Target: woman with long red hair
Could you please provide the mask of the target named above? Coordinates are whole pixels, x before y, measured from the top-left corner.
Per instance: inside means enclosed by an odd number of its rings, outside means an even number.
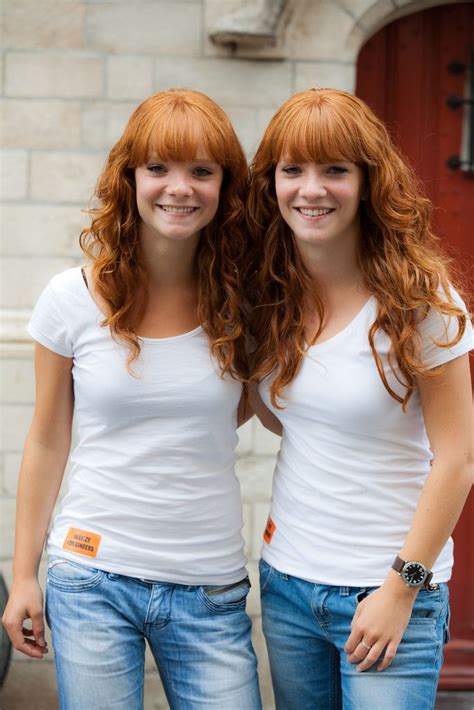
[[[303,91],[289,99],[272,118],[253,161],[247,222],[254,238],[253,285],[248,291],[255,349],[254,375],[263,404],[255,397],[254,406],[267,426],[283,436],[274,478],[271,510],[264,536],[261,567],[262,614],[278,710],[316,710],[379,708],[400,710],[432,708],[448,629],[448,588],[453,559],[451,535],[472,481],[472,409],[468,355],[472,345],[472,327],[430,224],[431,204],[422,194],[410,169],[393,146],[384,126],[361,100],[340,90],[320,89]]]
[[[250,621],[244,608],[249,587],[243,550],[240,492],[234,469],[234,452],[246,360],[240,298],[240,263],[248,243],[243,222],[248,173],[244,154],[226,113],[205,95],[189,90],[171,90],[151,96],[134,111],[119,142],[112,149],[97,185],[91,224],[80,236],[88,263],[55,276],[39,298],[28,329],[36,343],[37,396],[33,421],[26,443],[19,483],[13,585],[3,621],[16,648],[32,658],[44,658],[43,598],[36,574],[46,535],[49,555],[46,614],[52,633],[58,681],[60,707],[68,710],[140,710],[143,706],[145,642],[151,647],[171,708],[261,709]],[[47,533],[70,448],[73,413],[77,432],[68,489]],[[30,617],[32,630],[23,626]]]

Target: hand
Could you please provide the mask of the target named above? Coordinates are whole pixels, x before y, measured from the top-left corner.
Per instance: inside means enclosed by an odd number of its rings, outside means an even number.
[[[383,655],[382,661],[377,667],[378,672],[386,669],[391,663],[396,654],[398,647],[410,618],[417,591],[402,586],[401,580],[397,579],[387,582],[359,603],[351,625],[351,633],[345,645],[349,663],[357,663],[357,671],[366,671]]]
[[[41,588],[36,578],[31,580],[14,583],[2,618],[2,622],[15,648],[26,655],[33,658],[42,658],[48,651],[47,645],[44,638],[43,597]],[[25,627],[24,623],[27,618],[32,620],[32,629]]]

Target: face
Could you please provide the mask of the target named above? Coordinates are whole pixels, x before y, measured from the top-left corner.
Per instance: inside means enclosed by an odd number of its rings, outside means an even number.
[[[277,164],[275,176],[276,194],[281,215],[298,240],[312,244],[332,243],[336,240],[345,239],[357,239],[359,234],[359,207],[364,183],[362,170],[353,162],[337,162],[329,164],[304,163],[300,164],[282,160]]]
[[[198,159],[188,162],[166,161],[160,160],[159,156],[150,156],[149,161],[135,169],[137,207],[141,220],[141,236],[160,237],[176,241],[198,236],[202,229],[212,221],[218,208],[220,189],[223,177],[223,170],[201,147],[198,151]]]

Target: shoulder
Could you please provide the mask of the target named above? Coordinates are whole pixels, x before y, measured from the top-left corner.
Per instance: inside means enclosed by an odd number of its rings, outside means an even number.
[[[68,269],[53,276],[48,284],[54,292],[55,291],[78,293],[78,285],[80,286],[83,279],[80,266],[76,266]]]

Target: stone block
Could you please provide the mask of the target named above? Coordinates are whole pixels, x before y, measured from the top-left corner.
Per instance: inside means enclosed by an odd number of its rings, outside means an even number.
[[[354,64],[350,63],[326,62],[317,62],[303,63],[299,62],[295,64],[295,75],[294,86],[295,92],[301,91],[310,88],[333,88],[353,93],[355,89],[355,80],[356,68]]]
[[[102,149],[108,152],[121,136],[130,117],[139,102],[92,102],[87,104],[83,108],[83,118],[82,122],[83,130],[83,142],[85,147],[91,149]]]
[[[387,23],[388,19],[395,11],[394,3],[390,0],[380,0],[377,2],[372,2],[358,17],[358,23],[370,36],[376,32]]]
[[[374,6],[380,4],[380,0],[339,0],[338,4],[350,15],[356,20],[356,21]],[[391,2],[392,9],[393,11],[393,5]]]
[[[81,125],[80,106],[78,102],[71,102],[9,99],[3,102],[2,144],[12,148],[57,149],[69,148],[73,149],[79,147],[81,138]]]
[[[30,204],[24,203],[20,205],[14,204],[7,204],[3,206],[0,217],[3,236],[1,244],[1,251],[2,255],[15,256],[25,255],[34,256],[54,256],[81,257],[82,253],[79,246],[79,235],[81,231],[90,221],[78,206],[71,207],[65,206]]]
[[[86,7],[80,0],[42,0],[35,2],[28,0],[14,0],[3,4],[2,14],[3,24],[1,35],[3,39],[4,48],[26,49],[53,48],[79,48],[83,46],[84,38],[84,19]]]
[[[103,92],[103,59],[97,56],[80,53],[68,54],[52,53],[11,52],[7,54],[5,92],[9,96],[48,97],[79,98],[93,98],[101,96]]]
[[[191,4],[162,0],[158,2],[140,2],[91,6],[87,13],[87,33],[89,46],[97,50],[120,54],[127,53],[194,57],[200,55],[202,30],[201,7],[195,3]]]
[[[261,454],[270,455],[278,453],[280,446],[281,438],[266,429],[257,421],[256,430],[254,454]]]
[[[57,152],[33,152],[31,158],[31,194],[33,199],[58,203],[65,202],[77,203],[85,207],[93,194],[96,182],[104,164],[105,156],[101,153]]]
[[[4,257],[2,261],[2,268],[1,307],[10,308],[32,308],[42,291],[52,276],[75,265],[75,259],[48,257],[50,258],[26,257]],[[18,282],[23,286],[18,290]]]
[[[223,106],[231,121],[238,136],[244,150],[249,157],[255,151],[257,138],[256,133],[256,127],[257,111],[253,108],[238,107],[234,106],[229,107]]]
[[[1,432],[1,447],[6,453],[22,451],[27,433],[31,424],[33,409],[32,405],[18,404],[13,405],[5,405],[0,408],[0,416],[2,423]]]
[[[253,507],[253,527],[252,544],[250,554],[250,560],[259,560],[261,553],[261,549],[263,541],[263,533],[265,529],[270,509],[270,502],[264,503],[255,503]]]
[[[35,390],[33,364],[30,359],[2,359],[0,361],[0,372],[1,394],[3,403],[15,404],[19,403],[26,404],[32,404],[34,401]]]
[[[0,153],[0,191],[4,200],[21,200],[26,198],[28,191],[28,156],[26,151],[14,150],[2,150]]]
[[[21,462],[21,453],[7,453],[3,455],[4,460],[3,481],[3,489],[6,496],[15,496],[16,494],[18,480],[18,476]]]
[[[156,60],[155,83],[154,89],[158,91],[174,87],[188,87],[204,92],[220,104],[229,107],[277,107],[291,94],[291,64],[274,61],[264,62],[258,65],[251,61],[214,58],[205,58],[192,61],[181,58],[164,57]]]
[[[242,507],[243,519],[243,525],[242,534],[245,542],[244,553],[248,559],[251,555],[253,536],[253,516],[252,505],[244,503]]]
[[[12,558],[14,547],[15,507],[15,500],[11,498],[3,498],[0,502],[0,559],[4,560]]]
[[[107,86],[106,93],[108,98],[127,100],[135,99],[142,101],[152,93],[153,89],[153,60],[149,57],[108,56],[106,66]]]
[[[240,482],[242,497],[244,501],[251,503],[257,501],[269,501],[271,496],[272,481],[275,464],[275,457],[271,455],[263,455],[259,456],[247,456],[243,457],[237,461],[236,470]]]
[[[287,56],[295,60],[333,60],[336,54],[338,60],[353,60],[353,53],[346,45],[346,40],[355,25],[354,19],[344,8],[330,0],[321,0],[317,3],[312,0],[303,0],[294,6],[294,11],[286,35],[286,42]]]
[[[238,456],[240,457],[248,455],[252,451],[253,443],[253,439],[254,417],[248,421],[238,429],[238,433],[239,441],[236,450]]]

